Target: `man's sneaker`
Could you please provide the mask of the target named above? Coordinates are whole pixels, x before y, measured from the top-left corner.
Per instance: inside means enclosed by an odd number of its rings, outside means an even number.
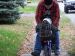
[[[52,44],[52,45],[51,49],[53,54],[55,51],[55,44]]]
[[[34,52],[32,52],[31,55],[34,56],[40,56],[38,53]]]
[[[55,54],[55,56],[59,56],[60,55],[60,51],[56,51]]]

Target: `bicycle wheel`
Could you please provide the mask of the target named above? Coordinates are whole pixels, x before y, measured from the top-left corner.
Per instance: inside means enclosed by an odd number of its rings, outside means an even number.
[[[49,40],[48,42],[45,46],[44,44],[44,47],[43,52],[44,50],[43,56],[51,56],[51,42]]]

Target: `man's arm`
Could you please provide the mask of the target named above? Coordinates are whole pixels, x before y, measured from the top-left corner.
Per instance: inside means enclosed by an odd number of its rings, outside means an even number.
[[[59,5],[56,3],[54,7],[55,7],[55,11],[54,9],[55,13],[53,18],[53,22],[54,26],[58,27],[59,25],[60,14]]]
[[[40,24],[41,22],[41,13],[42,15],[41,10],[41,3],[39,3],[37,7],[36,12],[35,19],[37,24]]]

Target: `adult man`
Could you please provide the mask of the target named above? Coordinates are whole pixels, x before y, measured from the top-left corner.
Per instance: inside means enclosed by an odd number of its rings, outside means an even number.
[[[59,7],[57,2],[53,0],[42,0],[38,5],[36,12],[36,16],[35,17],[37,25],[38,25],[39,23],[40,25],[43,20],[43,16],[48,9],[50,11],[47,13],[50,13],[50,15],[52,22],[53,25],[58,28],[59,24],[60,15],[59,11]],[[35,33],[37,33],[35,45],[34,50],[34,52],[30,53],[34,56],[40,56],[41,50],[42,47],[40,38],[38,32]],[[58,56],[59,56],[59,32],[57,31],[58,32],[53,32],[53,33],[55,36],[55,48],[56,46],[55,55]]]

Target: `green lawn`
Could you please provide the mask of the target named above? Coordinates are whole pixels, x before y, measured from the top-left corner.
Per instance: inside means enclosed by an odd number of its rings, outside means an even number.
[[[19,7],[19,11],[21,12],[28,13],[34,13],[36,9],[36,6],[26,6],[23,8]]]
[[[27,34],[29,31],[30,29],[31,31],[32,26],[33,18],[29,19],[26,19],[30,17],[26,17],[26,18],[18,20],[16,24],[8,25],[0,25],[0,56],[17,56],[17,52],[19,51],[20,46],[22,42],[25,38]]]
[[[22,38],[20,37],[22,37],[20,33],[16,33],[12,31],[5,29],[0,29],[0,56],[16,56],[16,54],[18,50],[20,42],[21,40],[22,42]]]
[[[30,30],[31,30],[33,23],[33,19],[34,21],[33,17],[29,18],[31,17],[22,17],[21,19],[16,22],[16,24],[7,25],[7,24],[0,25],[0,56],[16,56],[22,42],[25,38],[27,34],[29,31]],[[29,13],[34,13],[36,8],[35,6],[26,6],[23,8],[19,7],[20,12]]]

